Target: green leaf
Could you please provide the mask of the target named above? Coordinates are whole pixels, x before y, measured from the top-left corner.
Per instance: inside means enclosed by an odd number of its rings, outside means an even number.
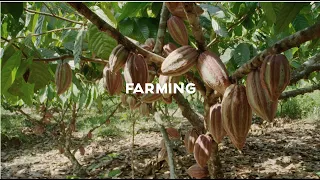
[[[16,79],[12,86],[8,89],[9,93],[11,93],[13,95],[17,96],[23,100],[26,104],[30,106],[32,105],[32,101],[34,92],[34,84],[30,84],[25,82],[22,77],[18,79]]]
[[[89,91],[88,89],[87,97],[85,105],[85,108],[90,108],[91,105],[93,101],[94,97],[94,91],[95,93],[94,88],[93,86],[89,88],[91,89]]]
[[[77,36],[75,40],[73,53],[74,57],[74,63],[75,67],[79,69],[79,63],[81,59],[82,51],[82,49],[83,39],[85,35],[84,31],[84,27],[82,27]]]
[[[127,18],[123,20],[119,23],[119,27],[120,33],[121,33],[126,36],[128,36],[132,34],[134,28],[134,24],[135,22],[131,19]]]
[[[276,18],[276,14],[273,8],[273,7],[272,3],[268,2],[261,2],[260,4],[265,14],[266,19],[269,26],[271,26],[274,22],[275,24]]]
[[[21,61],[22,55],[21,51],[18,51],[18,52],[12,55],[7,62],[6,62],[1,70],[1,92],[3,92],[7,91],[10,86],[12,85],[15,80],[17,71],[18,71]]]
[[[234,49],[227,48],[224,53],[224,54],[220,56],[221,59],[223,63],[227,63],[233,56],[234,52]]]
[[[119,169],[115,169],[117,170],[112,170],[108,173],[108,177],[110,178],[115,177],[121,174],[121,170]]]
[[[39,15],[39,17],[36,24],[34,33],[36,34],[40,34],[42,33],[42,28],[45,17],[44,15]],[[36,36],[36,40],[34,45],[35,45],[37,48],[40,43],[41,39],[41,35],[40,36]],[[44,6],[43,6],[42,5],[41,12],[46,12],[45,9],[46,11],[46,7]]]
[[[225,24],[222,23],[222,22],[215,18],[212,18],[212,27],[213,29],[219,36],[224,37],[228,37],[228,32],[226,28]]]
[[[116,41],[105,33],[98,30],[98,29],[95,25],[91,25],[89,26],[87,34],[89,43],[88,41],[88,43],[89,49],[99,57],[103,58],[104,59],[108,59],[109,56],[114,47],[116,47],[117,43]]]
[[[51,73],[49,71],[49,66],[47,63],[41,62],[35,62],[35,61],[31,64],[30,69],[30,73],[28,81],[28,83],[33,83],[35,84],[34,91],[36,91],[40,89],[45,87],[47,85],[52,81],[53,81],[53,77]]]
[[[2,2],[1,5],[1,13],[4,14],[11,14],[17,23],[19,20],[19,19],[21,16],[23,12],[23,2],[13,2],[15,3],[9,2],[11,3],[6,2]]]
[[[21,50],[26,54],[27,54],[28,57],[33,57],[42,58],[41,54],[40,53],[36,47],[35,47],[33,42],[32,41],[32,37],[30,33],[29,35],[27,35],[25,39],[21,42],[19,43],[20,45]]]
[[[128,17],[132,17],[137,15],[137,13],[141,10],[143,10],[151,3],[147,2],[148,3],[144,2],[138,2],[140,3],[134,2],[127,2],[122,8],[122,12],[120,16],[117,19],[118,23],[119,22],[123,19]]]
[[[290,62],[291,58],[292,60],[294,55],[299,49],[300,48],[295,47],[293,48],[292,48],[284,52],[284,54]]]
[[[306,4],[304,3],[284,3],[284,4],[281,9],[277,14],[277,16],[275,26],[275,31],[278,32],[278,33],[283,31],[288,28],[288,25],[294,20],[296,16],[300,11]]]
[[[293,26],[296,32],[306,28],[310,26],[307,19],[306,20],[305,16],[298,14],[292,23]]]
[[[247,62],[250,58],[250,52],[249,45],[246,43],[243,43],[239,44],[236,48],[234,53],[234,57],[235,61],[238,66],[238,67]]]
[[[148,21],[145,20],[147,19],[138,19],[136,23],[137,23],[137,28],[138,26],[141,33],[144,38],[145,41],[148,37],[149,39],[150,33],[147,23],[148,25]]]
[[[102,9],[98,6],[93,6],[89,8],[94,11],[97,15],[110,25],[115,28],[116,26],[116,21],[113,16],[110,10],[106,8]],[[108,14],[107,16],[105,12],[106,12],[110,15],[108,16]],[[109,17],[110,16],[112,18],[114,19],[110,19]]]

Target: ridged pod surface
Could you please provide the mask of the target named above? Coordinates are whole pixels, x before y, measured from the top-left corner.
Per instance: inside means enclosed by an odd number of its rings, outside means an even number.
[[[170,42],[169,43],[163,46],[163,53],[164,57],[166,57],[172,52],[178,48],[176,45]]]
[[[171,76],[178,76],[183,74],[190,70],[196,63],[199,55],[199,52],[194,48],[188,45],[184,46],[182,46],[173,51],[166,57],[161,66],[161,73],[162,75]]]
[[[260,78],[262,86],[263,87],[267,89],[267,93],[271,100],[273,101],[277,101],[281,94],[285,89],[290,82],[290,66],[289,62],[285,56],[281,54],[277,54],[275,55],[268,55],[262,64],[260,74]]]
[[[248,75],[246,81],[246,91],[248,102],[250,105],[254,113],[258,114],[256,115],[258,116],[264,120],[271,122],[272,122],[276,114],[277,110],[278,100],[276,101],[272,101],[270,100],[268,95],[266,89],[262,87],[260,79],[260,69],[256,69],[258,70],[251,71]]]
[[[103,70],[103,81],[104,87],[108,92],[111,96],[118,94],[120,94],[122,89],[122,85],[123,85],[121,74],[120,72],[116,72],[112,73],[110,68],[106,65]]]
[[[199,135],[199,134],[196,129],[193,128],[191,131],[187,132],[186,136],[185,134],[184,142],[186,149],[188,153],[193,153],[194,149],[194,145]]]
[[[204,168],[206,166],[207,162],[208,161],[210,157],[212,152],[213,142],[212,138],[208,135],[201,134],[197,139],[194,146],[194,157],[196,161],[199,166]]]
[[[139,113],[144,116],[149,116],[150,113],[148,105],[145,103],[141,103],[140,107],[139,108]]]
[[[203,80],[206,85],[217,91],[222,94],[224,94],[225,89],[231,84],[229,80],[228,73],[225,66],[219,57],[215,54],[209,51],[204,51],[206,52],[201,53],[199,57],[198,56],[197,67],[198,71]]]
[[[65,62],[58,64],[56,69],[55,76],[55,81],[57,94],[59,95],[63,93],[68,90],[71,85],[72,79],[72,70],[69,64]]]
[[[168,19],[167,24],[167,26],[169,33],[174,40],[179,44],[183,46],[186,45],[188,45],[188,34],[187,29],[185,25],[183,20],[180,18],[176,16],[172,16]]]
[[[183,19],[187,19],[186,15],[185,14],[182,2],[166,2],[165,4],[168,9],[172,15],[178,16],[179,17]],[[197,5],[195,6],[196,10],[195,10],[197,15],[199,15],[199,16],[204,12],[202,8]]]
[[[201,167],[197,164],[196,164],[192,165],[192,166],[188,168],[187,173],[190,176],[194,178],[201,179],[209,176],[208,166],[207,168],[207,166],[203,168],[204,167]]]
[[[148,80],[148,66],[144,58],[141,54],[137,54],[132,52],[130,52],[124,68],[124,76],[126,83],[134,83],[134,87],[138,84],[136,83],[140,83],[141,86],[144,91],[145,85],[146,82],[147,84]]]
[[[172,95],[174,87],[174,83],[178,83],[180,78],[179,76],[170,76],[160,75],[159,78],[159,84],[161,87],[165,87],[163,86],[167,85],[167,92],[169,93],[164,93],[161,95],[165,98],[170,98]],[[170,92],[171,90],[171,94]]]
[[[245,144],[246,138],[250,128],[252,119],[252,110],[248,102],[246,94],[246,89],[244,85],[231,84],[225,91],[221,105],[223,125],[224,128],[231,141],[237,149],[241,150]]]
[[[221,104],[215,104],[210,107],[210,113],[209,113],[207,126],[208,130],[212,136],[216,143],[220,143],[225,135],[227,134],[223,127],[222,122],[221,108]]]
[[[169,137],[175,139],[179,139],[180,138],[180,134],[177,129],[171,127],[167,127],[169,128],[166,128],[167,133]]]
[[[125,64],[128,57],[129,52],[128,51],[122,44],[118,44],[112,51],[109,57],[109,61],[111,72],[117,72],[122,68],[123,68]]]
[[[127,99],[128,105],[129,103],[129,107],[132,111],[134,109],[136,104],[137,104],[137,102],[135,98],[131,96],[128,96]]]

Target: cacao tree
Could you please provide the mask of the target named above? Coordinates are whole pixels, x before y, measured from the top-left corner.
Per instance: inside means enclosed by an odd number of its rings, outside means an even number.
[[[68,3],[53,2],[19,2],[15,3],[1,3],[1,97],[6,107],[39,106],[47,103],[45,107],[74,108],[74,116],[81,107],[89,108],[93,102],[101,109],[103,95],[116,98],[123,105],[145,116],[152,114],[156,116],[159,104],[177,103],[184,117],[193,125],[183,139],[188,153],[193,153],[197,163],[189,168],[187,172],[191,177],[200,178],[208,177],[215,178],[223,177],[218,151],[218,145],[226,135],[237,149],[241,150],[245,145],[247,135],[250,128],[253,114],[269,122],[273,121],[278,103],[283,99],[319,89],[320,71],[320,4],[316,2],[295,3],[241,2],[105,2]],[[145,83],[161,84],[168,83],[185,83],[193,82],[203,99],[204,114],[200,115],[190,105],[186,96],[180,93],[152,94],[140,94],[126,93],[125,83],[141,84],[143,88]],[[160,126],[166,139],[161,151],[163,159],[172,158],[168,138],[178,137],[177,132],[167,127],[167,132]],[[299,88],[300,81],[309,81],[315,85],[309,87]],[[70,122],[70,132],[74,129],[75,119]],[[67,154],[71,161],[76,161],[68,149]],[[121,104],[108,113],[111,117]],[[296,88],[291,91],[285,91],[290,85]],[[84,146],[79,146],[80,153],[84,154]],[[95,127],[88,135],[89,140]],[[67,152],[60,147],[62,153]]]

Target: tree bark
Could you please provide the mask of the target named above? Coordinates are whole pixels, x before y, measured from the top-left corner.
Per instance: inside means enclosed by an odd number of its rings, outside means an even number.
[[[169,17],[169,11],[166,6],[164,1],[163,3],[161,13],[161,15],[158,29],[156,42],[154,47],[153,52],[159,55],[161,55],[163,49],[164,43],[165,32],[166,32],[167,21]]]
[[[290,91],[283,92],[280,97],[279,99],[286,99],[292,97],[296,97],[294,96],[301,95],[307,93],[313,92],[315,90],[320,90],[320,84],[315,84],[315,85],[308,87],[294,90]]]

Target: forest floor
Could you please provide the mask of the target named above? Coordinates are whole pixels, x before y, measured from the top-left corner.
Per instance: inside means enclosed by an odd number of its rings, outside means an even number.
[[[284,118],[277,118],[274,123],[256,122],[252,124],[244,149],[240,153],[231,143],[227,136],[219,146],[219,150],[224,178],[320,178],[320,119],[316,120],[292,120]],[[49,137],[39,136],[31,143],[27,144],[23,144],[17,148],[10,148],[2,149],[1,156],[1,174],[2,178],[74,178],[71,173],[71,163],[54,145]],[[131,148],[132,138],[129,134],[124,136],[98,137],[84,146],[85,153],[82,157],[78,150],[75,155],[79,162],[86,167],[90,174],[89,178],[132,178],[131,159]],[[168,164],[164,161],[157,163],[157,156],[160,149],[160,143],[162,136],[160,132],[151,121],[137,124],[136,129],[134,152],[134,161],[135,167],[134,174],[134,178],[145,178],[149,179],[158,178],[169,178],[169,171]],[[174,148],[176,167],[175,166],[177,178],[190,179],[190,176],[185,171],[196,162],[192,155],[187,153],[181,139],[180,145]],[[182,118],[180,111],[176,112],[179,123],[175,123],[175,127],[182,130],[181,134],[185,134],[190,127],[186,119]],[[82,136],[82,132],[76,132],[74,136]]]

